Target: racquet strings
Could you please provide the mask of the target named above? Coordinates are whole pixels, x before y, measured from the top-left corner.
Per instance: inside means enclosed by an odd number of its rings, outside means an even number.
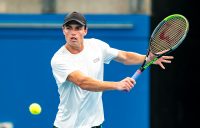
[[[168,50],[175,46],[181,42],[180,40],[181,40],[185,33],[187,28],[187,23],[185,19],[181,17],[173,17],[162,24],[162,25],[154,34],[151,38],[150,48],[151,52],[155,54],[165,50]]]

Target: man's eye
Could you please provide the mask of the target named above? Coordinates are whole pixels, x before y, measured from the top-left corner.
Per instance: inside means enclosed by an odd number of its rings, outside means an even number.
[[[81,30],[81,27],[78,27],[75,29],[80,30]]]

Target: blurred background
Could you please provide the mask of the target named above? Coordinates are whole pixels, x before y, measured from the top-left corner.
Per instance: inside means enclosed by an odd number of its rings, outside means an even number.
[[[197,31],[199,27],[197,24],[198,6],[193,1],[179,0],[115,0],[18,0],[0,0],[0,53],[1,59],[0,68],[1,72],[0,77],[0,128],[32,128],[36,127],[51,128],[56,115],[59,98],[56,84],[51,72],[50,61],[55,51],[64,44],[64,39],[61,28],[62,23],[66,14],[73,11],[78,11],[84,14],[88,21],[89,32],[86,38],[99,38],[116,48],[124,50],[134,51],[145,54],[148,46],[148,41],[152,31],[161,20],[170,14],[179,13],[184,15],[188,18],[190,25],[190,29],[188,35],[181,46],[172,54],[175,58],[171,64],[166,64],[166,70],[162,70],[157,66],[153,65],[138,79],[137,85],[131,93],[123,93],[115,91],[108,91],[103,94],[105,117],[104,128],[184,128],[199,127],[198,118],[198,99],[199,95],[198,90],[200,83],[198,79],[198,73],[199,69],[196,65],[198,57],[198,42],[199,40]],[[127,76],[131,76],[139,66],[126,66],[113,62],[105,67],[105,80],[117,81]],[[33,102],[38,102],[42,107],[42,113],[36,116],[30,114],[28,107]]]
[[[1,13],[52,13],[64,13],[75,10],[79,11],[83,13],[104,14],[110,13],[113,14],[122,14],[139,13],[143,13],[147,14],[151,13],[151,0],[122,0],[124,1],[118,0],[100,0],[102,1],[94,0],[19,0],[1,0],[0,3]]]

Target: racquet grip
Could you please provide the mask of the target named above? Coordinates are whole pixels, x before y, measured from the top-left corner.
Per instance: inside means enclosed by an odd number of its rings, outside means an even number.
[[[131,78],[133,78],[135,80],[139,77],[141,73],[142,73],[140,69],[138,69]]]

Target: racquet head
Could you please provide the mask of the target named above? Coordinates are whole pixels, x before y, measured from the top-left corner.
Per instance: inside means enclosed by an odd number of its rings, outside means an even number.
[[[149,49],[153,54],[157,55],[157,53],[159,53],[163,51],[168,51],[168,52],[164,54],[166,54],[174,50],[182,43],[186,36],[188,32],[189,28],[189,23],[187,19],[182,15],[178,14],[174,14],[167,17],[160,22],[153,32],[151,36]]]
[[[134,79],[138,78],[139,75],[148,67],[161,57],[173,51],[174,50],[182,43],[186,36],[189,30],[189,23],[187,19],[183,15],[179,14],[172,14],[174,15],[170,15],[162,20],[157,26],[154,30],[151,36],[149,46],[148,53],[146,54],[146,58],[150,58],[148,62],[145,59],[141,67],[136,71],[132,77]],[[156,56],[152,57],[150,56],[150,53],[154,54]]]

